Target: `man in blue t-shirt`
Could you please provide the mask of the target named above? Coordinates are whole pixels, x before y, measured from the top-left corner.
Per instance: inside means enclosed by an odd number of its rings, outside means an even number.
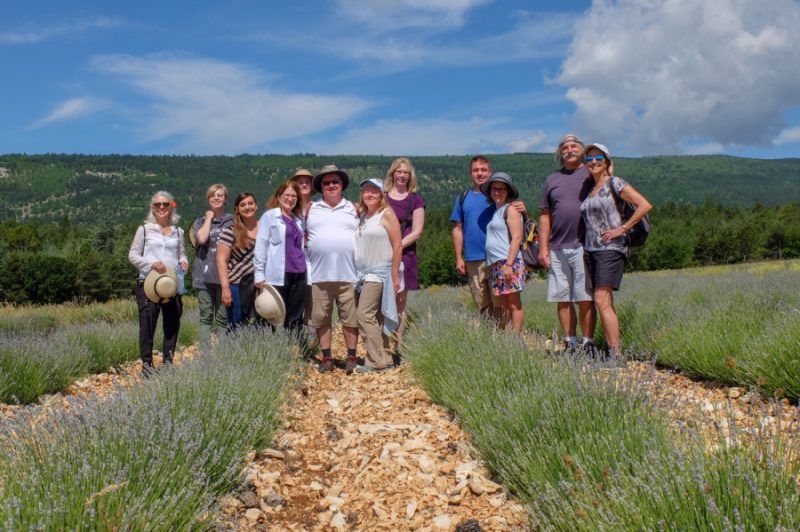
[[[472,181],[472,188],[457,197],[450,219],[453,224],[452,237],[456,259],[456,269],[459,274],[468,276],[471,291],[474,302],[482,314],[489,312],[494,317],[499,317],[503,309],[489,287],[490,277],[489,269],[485,263],[486,227],[494,214],[495,206],[480,190],[481,185],[488,180],[492,172],[488,158],[478,155],[471,160],[470,170]]]

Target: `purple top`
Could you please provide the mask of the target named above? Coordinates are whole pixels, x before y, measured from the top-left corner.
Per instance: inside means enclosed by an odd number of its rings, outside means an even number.
[[[286,228],[285,239],[286,243],[285,248],[285,272],[290,273],[301,273],[306,271],[306,264],[305,255],[303,249],[304,240],[302,231],[297,226],[294,220],[283,215],[282,216]]]
[[[401,236],[404,237],[411,233],[412,229],[412,225],[413,211],[419,208],[425,208],[425,203],[423,199],[419,194],[413,193],[409,193],[405,199],[401,200],[396,200],[392,198],[387,194],[386,198],[389,205],[397,217],[401,227]],[[413,290],[419,289],[417,257],[416,252],[416,241],[403,249],[402,254],[402,260],[404,271],[404,280],[405,288]]]
[[[580,207],[581,203],[593,186],[593,182],[587,167],[583,166],[575,170],[562,169],[550,175],[546,180],[539,205],[539,209],[549,209],[551,216],[551,229],[549,241],[550,249],[555,250],[577,248],[582,245],[584,226]]]

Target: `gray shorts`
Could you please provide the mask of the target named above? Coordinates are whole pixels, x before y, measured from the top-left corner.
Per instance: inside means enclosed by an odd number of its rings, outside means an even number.
[[[582,247],[568,249],[550,250],[551,265],[549,270],[547,296],[547,302],[568,302],[589,301],[593,299],[587,288],[587,283],[584,259],[584,252]]]

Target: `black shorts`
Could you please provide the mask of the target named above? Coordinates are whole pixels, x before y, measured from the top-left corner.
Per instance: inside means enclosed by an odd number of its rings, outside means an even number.
[[[607,251],[587,251],[583,254],[586,266],[586,272],[587,288],[592,289],[599,287],[612,287],[614,291],[619,289],[625,266],[628,258],[622,253],[618,251],[609,250]]]

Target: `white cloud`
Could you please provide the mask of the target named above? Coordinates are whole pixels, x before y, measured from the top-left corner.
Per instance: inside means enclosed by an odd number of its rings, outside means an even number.
[[[91,19],[80,19],[56,25],[22,30],[0,32],[0,44],[14,45],[35,44],[54,38],[72,34],[82,33],[90,30],[99,29],[108,29],[117,27],[122,25],[122,21],[114,17],[99,17]]]
[[[782,130],[777,137],[773,140],[774,144],[779,145],[795,143],[800,143],[800,127],[793,127]]]
[[[141,116],[139,124],[147,141],[168,140],[175,142],[177,151],[199,153],[238,153],[263,147],[270,143],[316,133],[338,126],[368,107],[369,103],[357,97],[286,92],[272,88],[264,75],[246,66],[213,60],[164,55],[140,57],[126,55],[96,56],[92,62],[93,67],[116,78],[142,94],[148,102],[144,109],[135,109]]]
[[[546,136],[541,132],[532,133],[528,131],[508,128],[506,120],[501,118],[474,117],[466,120],[381,120],[370,126],[349,129],[337,140],[318,146],[313,145],[309,146],[310,151],[326,154],[357,153],[362,154],[427,155],[482,153],[490,153],[524,151],[516,148],[533,148],[543,145]]]
[[[538,131],[531,135],[521,139],[511,141],[510,146],[512,152],[524,152],[543,151],[545,143],[548,139],[548,135],[542,131]]]
[[[458,38],[459,34],[451,28],[436,26],[434,31],[425,31],[417,29],[398,30],[398,24],[391,24],[385,27],[379,23],[367,30],[349,20],[340,22],[339,35],[336,39],[321,40],[313,35],[282,35],[273,31],[255,37],[282,46],[298,48],[315,53],[324,53],[339,60],[345,59],[354,62],[362,68],[357,74],[373,76],[419,68],[429,68],[443,65],[452,66],[477,66],[562,56],[575,22],[574,15],[563,13],[520,13],[515,14],[513,25],[509,30],[489,36]]]
[[[58,122],[83,116],[99,110],[106,106],[104,102],[90,98],[83,97],[69,99],[57,105],[49,114],[32,124],[28,129],[36,129]]]
[[[356,19],[369,24],[372,30],[382,32],[411,27],[440,29],[458,27],[463,24],[464,14],[471,9],[490,2],[494,0],[337,0],[337,7],[343,16]]]
[[[784,111],[800,104],[800,5],[796,0],[704,0],[596,0],[576,28],[574,39],[556,82],[568,87],[567,96],[578,107],[573,117],[575,128],[585,136],[607,141],[612,149],[648,154],[682,152],[698,142],[726,147],[741,145],[768,145],[784,125]]]

